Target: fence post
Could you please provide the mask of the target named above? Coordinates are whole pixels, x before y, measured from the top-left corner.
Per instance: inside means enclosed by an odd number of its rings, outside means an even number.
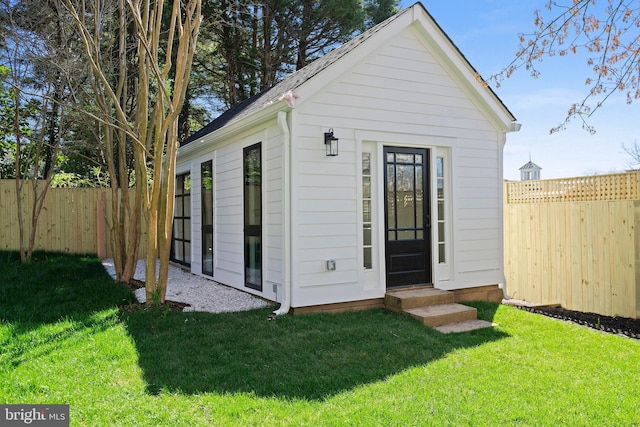
[[[107,252],[105,214],[105,202],[104,191],[99,191],[97,200],[96,205],[96,229],[97,237],[96,235],[97,254],[100,259],[105,259],[107,256]]]

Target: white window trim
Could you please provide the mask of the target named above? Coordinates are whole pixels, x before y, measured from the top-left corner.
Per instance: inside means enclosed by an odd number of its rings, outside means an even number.
[[[453,195],[452,191],[453,187],[452,182],[453,175],[452,173],[453,165],[451,152],[450,148],[438,147],[435,151],[433,166],[433,182],[435,207],[434,224],[435,222],[434,251],[434,265],[437,271],[434,281],[446,281],[451,280],[451,268],[453,264],[453,235],[452,231],[453,217]],[[437,202],[437,158],[443,159],[444,226],[445,260],[444,264],[439,262],[439,236]]]

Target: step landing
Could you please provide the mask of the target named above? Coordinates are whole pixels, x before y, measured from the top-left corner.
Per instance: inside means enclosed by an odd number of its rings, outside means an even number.
[[[385,296],[385,307],[391,311],[400,312],[404,310],[424,306],[430,306],[434,305],[454,303],[454,293],[441,290],[430,287],[414,288],[403,290],[398,290],[388,291]]]
[[[476,319],[477,320],[472,320],[450,324],[434,327],[434,329],[444,334],[466,332],[479,329],[489,328],[497,325],[494,323],[482,320]]]
[[[402,311],[417,320],[422,321],[425,325],[433,327],[473,320],[477,320],[477,311],[475,308],[455,303],[442,304],[412,308]]]
[[[454,302],[454,293],[429,287],[420,287],[388,291],[385,296],[385,307],[389,310],[410,316],[428,326],[434,328],[442,333],[464,332],[494,326],[492,323],[477,319],[477,309]]]

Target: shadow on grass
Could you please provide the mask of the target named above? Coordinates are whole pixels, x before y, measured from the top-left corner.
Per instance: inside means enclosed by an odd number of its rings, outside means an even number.
[[[125,312],[119,315],[116,307],[135,298],[126,286],[114,282],[96,257],[36,252],[31,263],[22,266],[16,253],[0,251],[0,367],[17,365],[49,354],[64,344],[86,345],[86,338],[122,322],[135,343],[141,368],[150,393],[154,394],[164,390],[188,394],[209,393],[251,393],[264,397],[276,396],[287,399],[320,399],[392,376],[412,367],[425,365],[456,349],[476,346],[506,337],[494,328],[461,334],[443,335],[409,318],[380,310],[332,315],[287,315],[272,321],[267,320],[270,309],[221,314],[156,311]],[[497,306],[492,304],[475,304],[481,318],[490,321]]]
[[[94,256],[73,255],[63,253],[35,252],[30,263],[21,264],[18,252],[0,251],[0,325],[7,332],[0,341],[0,362],[16,366],[26,361],[41,357],[56,349],[64,341],[74,340],[81,342],[86,335],[102,331],[118,322],[115,309],[122,303],[136,299],[133,293],[124,285],[114,282],[105,270],[99,259]],[[111,308],[114,314],[103,312]]]
[[[444,356],[455,349],[476,346],[506,337],[505,333],[492,328],[467,333],[443,335],[409,318],[382,310],[337,314],[288,315],[271,321],[266,319],[270,311],[265,309],[246,312],[220,314],[165,312],[136,312],[123,314],[123,320],[136,343],[141,367],[150,392],[155,394],[162,390],[191,394],[207,392],[224,393],[253,393],[258,396],[294,399],[320,399],[366,384],[379,381],[409,368],[427,364]],[[491,320],[497,304],[476,303],[481,318]]]

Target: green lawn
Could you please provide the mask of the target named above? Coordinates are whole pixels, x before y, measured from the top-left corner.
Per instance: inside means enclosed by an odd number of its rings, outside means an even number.
[[[0,401],[4,403],[69,403],[72,425],[101,426],[331,425],[335,426],[486,425],[623,426],[640,424],[640,342],[599,332],[496,304],[478,303],[479,317],[499,323],[497,328],[444,336],[406,317],[377,310],[336,315],[288,315],[269,322],[267,310],[220,314],[155,311],[119,313],[118,305],[133,298],[128,289],[112,281],[96,258],[40,253],[30,265],[19,265],[15,254],[0,252]]]

